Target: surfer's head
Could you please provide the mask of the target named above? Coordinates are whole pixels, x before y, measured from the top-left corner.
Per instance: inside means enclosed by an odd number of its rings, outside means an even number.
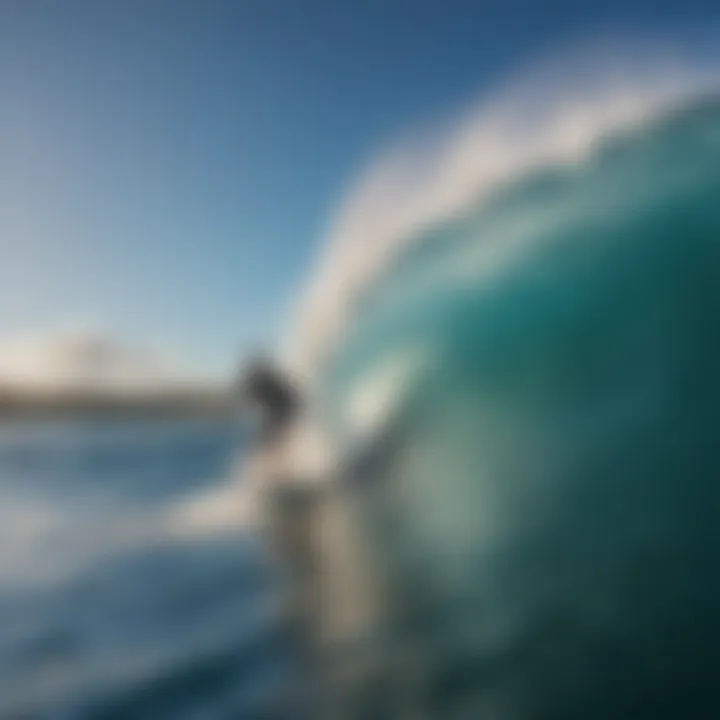
[[[243,367],[238,385],[238,393],[242,408],[251,407],[259,418],[261,439],[265,440],[276,437],[294,421],[299,409],[299,394],[288,377],[269,360],[265,358],[253,358]]]

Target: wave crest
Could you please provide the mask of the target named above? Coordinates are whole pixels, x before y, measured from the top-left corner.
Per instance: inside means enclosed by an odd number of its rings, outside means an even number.
[[[289,349],[289,364],[311,384],[353,319],[355,306],[381,272],[431,226],[477,206],[499,186],[546,166],[579,164],[609,137],[640,128],[655,119],[719,88],[717,67],[696,57],[658,44],[640,44],[563,54],[508,83],[505,88],[488,96],[458,120],[432,132],[410,138],[372,163],[348,195],[331,225],[327,244],[300,304]]]

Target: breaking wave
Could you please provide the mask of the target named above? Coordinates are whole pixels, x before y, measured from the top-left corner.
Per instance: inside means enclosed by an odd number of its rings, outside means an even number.
[[[607,82],[582,81],[573,90],[532,83],[468,117],[441,142],[386,159],[363,183],[337,219],[336,236],[309,294],[298,347],[298,365],[314,380],[329,429],[341,442],[367,439],[372,471],[367,538],[392,571],[393,603],[402,609],[402,632],[412,632],[413,661],[422,667],[429,717],[673,718],[717,715],[714,669],[720,626],[716,510],[720,505],[718,429],[720,346],[720,99],[714,90],[717,74],[651,63],[638,72],[609,73]]]

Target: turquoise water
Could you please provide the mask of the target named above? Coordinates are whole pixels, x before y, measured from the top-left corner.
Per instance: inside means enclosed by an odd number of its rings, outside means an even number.
[[[393,631],[421,652],[424,701],[432,717],[513,719],[702,718],[720,715],[714,687],[720,635],[720,549],[716,529],[720,498],[720,379],[720,103],[711,98],[677,109],[634,131],[603,140],[582,163],[538,170],[498,188],[490,198],[415,237],[368,290],[342,343],[334,350],[322,399],[340,440],[361,436],[374,460],[367,529],[386,565],[399,609]],[[385,407],[358,425],[354,397],[374,390]],[[384,367],[400,367],[393,382],[382,385]]]

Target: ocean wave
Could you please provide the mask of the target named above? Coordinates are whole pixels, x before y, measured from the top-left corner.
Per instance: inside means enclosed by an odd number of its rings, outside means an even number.
[[[429,717],[702,717],[716,709],[714,662],[720,626],[715,507],[719,506],[717,431],[720,402],[718,310],[720,306],[720,102],[710,73],[700,82],[660,83],[646,97],[629,91],[627,106],[591,97],[569,115],[581,119],[533,144],[500,142],[500,160],[484,175],[438,175],[472,182],[437,182],[447,195],[422,194],[399,223],[373,236],[362,221],[334,257],[319,293],[338,293],[307,337],[312,363],[319,362],[318,398],[327,411],[329,433],[375,437],[364,463],[363,537],[381,563],[392,606],[402,610],[392,629],[407,638],[423,675]],[[494,126],[481,118],[479,136],[460,134],[450,168],[478,165],[493,149]],[[355,268],[364,237],[381,245],[363,267]],[[406,358],[428,357],[408,372]],[[561,103],[556,119],[567,117],[568,108]]]
[[[312,385],[353,322],[365,297],[372,295],[374,283],[392,263],[426,235],[428,230],[482,205],[502,187],[548,167],[581,166],[600,144],[645,125],[718,89],[718,69],[699,52],[656,42],[628,42],[564,53],[511,80],[458,119],[435,130],[414,135],[382,154],[361,176],[337,212],[315,272],[300,303],[287,349],[288,365]]]

